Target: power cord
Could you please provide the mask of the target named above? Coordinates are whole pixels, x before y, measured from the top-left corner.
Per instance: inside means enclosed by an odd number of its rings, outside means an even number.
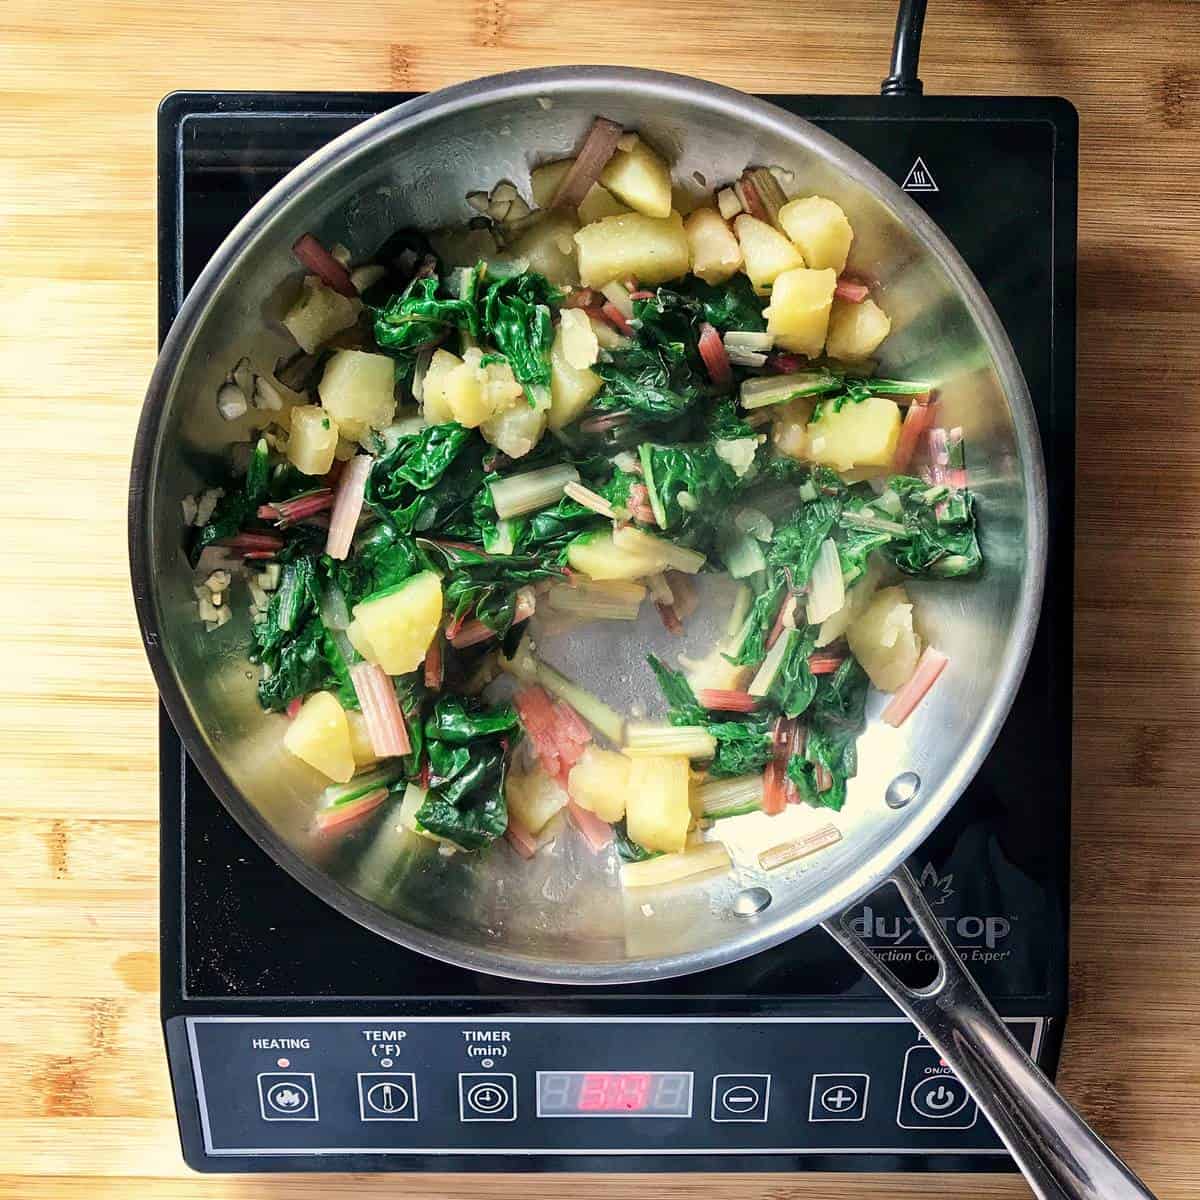
[[[917,73],[926,7],[926,0],[900,0],[891,59],[891,72],[881,85],[881,96],[919,96],[923,94],[923,85]]]

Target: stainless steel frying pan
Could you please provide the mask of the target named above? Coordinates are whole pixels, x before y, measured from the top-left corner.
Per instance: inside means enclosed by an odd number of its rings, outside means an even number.
[[[612,68],[563,68],[496,76],[411,101],[348,132],[293,171],[233,231],[195,285],[170,333],[151,382],[137,440],[130,499],[130,544],[135,595],[147,651],[168,710],[195,762],[234,817],[281,866],[346,916],[407,947],[481,972],[560,983],[611,984],[670,977],[741,959],[821,923],[910,1016],[969,1088],[1041,1196],[1119,1198],[1150,1195],[1062,1100],[1013,1040],[961,965],[902,864],[949,810],[974,774],[1007,714],[1032,644],[1043,591],[1047,493],[1034,414],[1014,352],[980,286],[941,232],[890,180],[828,134],[759,100],[686,77]],[[987,567],[977,580],[913,588],[926,633],[952,663],[917,715],[897,732],[873,720],[860,745],[861,770],[838,822],[843,840],[791,869],[764,875],[756,866],[756,852],[828,821],[800,805],[770,820],[758,814],[726,825],[735,870],[727,876],[630,897],[621,891],[613,864],[596,861],[568,837],[524,865],[502,844],[485,856],[444,857],[385,817],[371,839],[333,847],[310,836],[309,825],[321,779],[281,749],[281,718],[261,713],[244,650],[250,635],[245,613],[212,635],[198,625],[183,544],[179,500],[205,486],[204,464],[248,431],[220,420],[213,400],[225,374],[243,354],[267,368],[295,347],[276,321],[299,276],[288,247],[304,230],[347,245],[363,260],[397,227],[438,227],[472,216],[464,195],[505,178],[524,186],[532,164],[570,154],[597,112],[633,127],[673,160],[676,178],[698,192],[735,177],[746,164],[776,164],[795,173],[797,190],[827,194],[843,206],[856,232],[850,265],[877,278],[894,331],[883,347],[886,375],[937,380],[948,423],[964,427]],[[540,639],[543,656],[617,707],[656,709],[658,692],[643,660],[648,649],[673,658],[682,647],[649,619],[632,630]],[[889,880],[898,888],[939,959],[938,979],[922,991],[907,989],[875,958],[840,916],[855,900]],[[712,646],[724,598],[714,585],[681,650],[699,655]]]

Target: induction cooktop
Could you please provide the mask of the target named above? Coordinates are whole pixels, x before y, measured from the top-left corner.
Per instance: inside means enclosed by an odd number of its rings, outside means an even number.
[[[910,1024],[819,929],[745,961],[662,983],[582,990],[481,976],[409,952],[337,914],[276,866],[230,818],[191,763],[165,713],[161,716],[162,1010],[184,1157],[199,1170],[898,1170],[989,1171],[1012,1169],[1011,1160],[961,1084]],[[975,781],[910,865],[956,947],[1002,1016],[1045,1071],[1056,1069],[1066,1014],[1071,717],[1077,119],[1069,103],[1055,99],[792,96],[764,97],[842,138],[902,186],[945,231],[982,282],[1016,349],[1037,410],[1049,476],[1050,564],[1043,614],[1028,671],[1005,727]],[[230,228],[288,169],[352,125],[410,97],[405,94],[176,93],[159,110],[160,333],[165,334],[192,282]],[[898,975],[916,977],[930,955],[890,889],[867,898],[855,912],[855,928]]]

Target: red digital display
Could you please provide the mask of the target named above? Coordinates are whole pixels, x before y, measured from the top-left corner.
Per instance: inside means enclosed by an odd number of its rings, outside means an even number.
[[[692,1077],[689,1072],[667,1071],[538,1071],[538,1117],[687,1117],[691,1115]]]
[[[595,1073],[582,1076],[577,1107],[582,1112],[634,1112],[645,1108],[649,1098],[651,1075],[642,1073]]]

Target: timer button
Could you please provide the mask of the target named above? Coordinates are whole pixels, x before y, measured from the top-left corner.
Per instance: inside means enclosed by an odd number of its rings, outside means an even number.
[[[517,1119],[516,1080],[515,1074],[487,1073],[464,1073],[459,1075],[460,1120],[464,1122],[477,1122],[490,1121],[511,1122]]]
[[[711,1118],[714,1122],[742,1122],[765,1123],[768,1118],[770,1075],[765,1074],[716,1075],[713,1082]]]

